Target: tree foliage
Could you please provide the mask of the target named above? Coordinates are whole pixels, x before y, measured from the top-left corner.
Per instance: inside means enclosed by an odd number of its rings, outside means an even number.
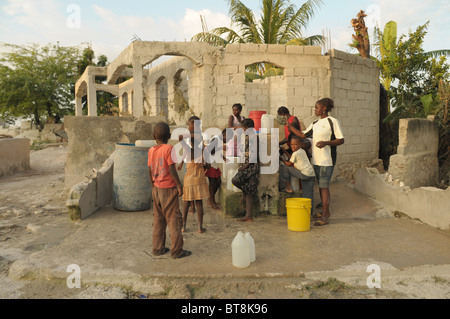
[[[6,119],[21,117],[32,117],[37,125],[42,125],[42,120],[52,118],[57,122],[65,115],[73,111],[74,84],[78,74],[76,64],[79,54],[79,49],[75,47],[64,47],[57,44],[49,44],[45,46],[34,44],[20,46],[16,45],[1,43],[2,51],[6,51],[0,60],[0,116]]]
[[[379,39],[377,44],[379,48],[380,56],[378,63],[380,70],[382,82],[388,92],[394,110],[389,114],[385,121],[386,122],[399,118],[424,118],[430,115],[436,115],[437,98],[440,80],[447,81],[449,78],[449,67],[446,54],[436,57],[436,52],[425,52],[423,48],[424,39],[427,33],[428,23],[420,26],[414,31],[410,31],[408,36],[402,35],[397,38],[396,33],[396,25],[394,21],[387,24],[383,34],[378,29]],[[439,52],[446,53],[445,49]]]
[[[306,1],[298,10],[295,5],[285,0],[261,0],[261,15],[258,19],[254,12],[239,0],[228,0],[229,10],[229,14],[232,23],[231,27],[219,27],[209,31],[204,29],[204,32],[196,34],[191,40],[205,42],[215,46],[224,46],[235,43],[270,44],[295,45],[320,45],[324,43],[324,38],[321,34],[308,37],[304,37],[304,31],[313,17],[316,9],[322,4],[322,0],[312,0]],[[278,68],[270,63],[262,63],[259,65],[250,66],[247,70],[247,79],[262,78],[275,74],[280,74],[280,70],[273,70]]]

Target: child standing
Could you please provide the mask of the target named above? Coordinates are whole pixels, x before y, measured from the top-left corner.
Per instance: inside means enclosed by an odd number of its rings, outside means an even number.
[[[255,134],[245,135],[245,161],[242,165],[232,180],[233,185],[242,190],[243,194],[241,202],[245,202],[246,210],[246,215],[242,218],[238,219],[239,222],[253,222],[252,211],[254,198],[256,197],[259,183],[260,166],[259,159],[258,138]],[[251,128],[254,132],[254,121],[251,119],[245,119],[242,124],[245,131]]]
[[[195,116],[191,116],[188,120],[188,128],[190,135],[189,137],[184,139],[183,147],[185,148],[185,152],[189,154],[192,146],[191,139],[194,135],[196,139],[200,139],[201,140],[203,139],[201,131],[201,122],[200,118],[194,115]],[[186,162],[189,157],[185,157],[180,163],[178,166],[178,171],[182,171],[181,170],[183,166],[184,162]],[[187,208],[190,208],[190,213],[195,213],[195,206],[193,201],[192,204]],[[183,139],[183,136],[179,136],[180,143]]]
[[[221,210],[220,206],[215,202],[215,196],[221,185],[222,180],[221,175],[221,171],[219,167],[214,167],[210,160],[207,160],[207,162],[210,166],[206,172],[206,177],[208,177],[209,183],[209,193],[210,195],[208,201],[210,207],[216,210]],[[207,154],[215,155],[215,151],[219,144],[219,136],[214,136],[211,141],[207,148]]]
[[[152,252],[155,257],[166,253],[170,250],[165,247],[166,231],[166,227],[168,226],[172,243],[171,248],[171,258],[181,258],[191,255],[190,251],[183,250],[183,239],[181,230],[182,226],[182,217],[179,208],[179,204],[178,197],[183,196],[183,188],[176,171],[176,164],[173,160],[171,155],[173,146],[167,144],[170,137],[170,127],[165,123],[158,123],[154,129],[154,135],[157,145],[149,149],[148,158],[149,174],[152,185],[153,213],[154,217],[153,228],[153,247]]]
[[[192,146],[189,153],[190,160],[186,164],[186,173],[184,178],[183,197],[184,206],[183,207],[183,232],[185,232],[188,212],[190,206],[195,204],[198,216],[198,233],[202,234],[207,230],[203,228],[203,207],[202,200],[209,197],[209,190],[205,174],[206,169],[210,166],[205,165],[203,158],[201,140],[191,137],[191,144]],[[196,158],[195,154],[201,154]]]
[[[285,164],[280,166],[280,181],[286,184],[286,190],[288,193],[292,193],[292,189],[290,183],[290,177],[292,176],[301,180],[302,185],[303,197],[311,199],[311,203],[313,208],[314,183],[315,177],[315,171],[304,149],[305,145],[302,139],[298,136],[293,136],[291,140],[291,148],[293,152],[288,162],[282,157],[279,159]]]

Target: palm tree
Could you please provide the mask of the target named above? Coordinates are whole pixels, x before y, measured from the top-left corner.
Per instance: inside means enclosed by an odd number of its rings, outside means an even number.
[[[324,42],[324,37],[320,35],[305,37],[303,32],[314,15],[315,9],[322,5],[322,0],[307,0],[298,10],[290,1],[282,0],[262,0],[261,7],[262,12],[259,21],[254,12],[238,0],[227,0],[229,5],[229,14],[232,23],[231,27],[219,27],[209,31],[204,29],[204,32],[196,34],[191,41],[196,41],[207,42],[212,45],[219,46],[236,43],[271,44],[294,45],[322,45]],[[280,74],[280,69],[272,65],[263,63],[248,69],[253,73],[257,72],[261,77]]]

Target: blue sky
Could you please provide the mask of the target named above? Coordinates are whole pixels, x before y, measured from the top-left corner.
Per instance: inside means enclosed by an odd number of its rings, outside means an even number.
[[[229,26],[227,0],[165,0],[135,0],[115,1],[97,0],[93,1],[81,0],[0,0],[0,42],[19,44],[34,43],[45,44],[59,42],[63,45],[78,45],[89,42],[97,55],[106,54],[111,62],[131,41],[135,34],[143,40],[152,41],[188,41],[194,34],[202,31],[200,15],[205,16],[209,29],[219,26]],[[398,21],[400,34],[406,34],[408,30],[430,21],[429,31],[424,44],[425,50],[450,49],[450,0],[445,0],[323,0],[323,4],[310,23],[305,35],[322,34],[323,30],[330,30],[332,47],[344,51],[352,52],[348,46],[353,32],[349,21],[356,16],[360,9],[366,10],[369,15],[366,21],[370,26],[377,24],[383,27],[386,22],[393,20]],[[255,13],[259,13],[261,0],[243,0]],[[305,1],[290,0],[298,7]]]

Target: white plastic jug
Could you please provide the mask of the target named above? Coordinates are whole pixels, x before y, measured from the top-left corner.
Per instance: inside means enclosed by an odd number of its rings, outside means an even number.
[[[137,140],[135,143],[136,146],[139,147],[150,147],[150,148],[156,145],[156,141],[154,140]]]
[[[249,232],[246,232],[245,237],[249,244],[250,252],[250,262],[254,262],[256,260],[255,247],[255,243],[254,239]]]
[[[234,267],[241,268],[247,268],[250,264],[250,247],[249,243],[242,232],[240,230],[235,237],[232,243],[232,263]]]
[[[270,133],[270,129],[274,128],[274,122],[275,118],[273,115],[265,114],[263,114],[261,120],[261,128],[267,128],[269,131]]]

